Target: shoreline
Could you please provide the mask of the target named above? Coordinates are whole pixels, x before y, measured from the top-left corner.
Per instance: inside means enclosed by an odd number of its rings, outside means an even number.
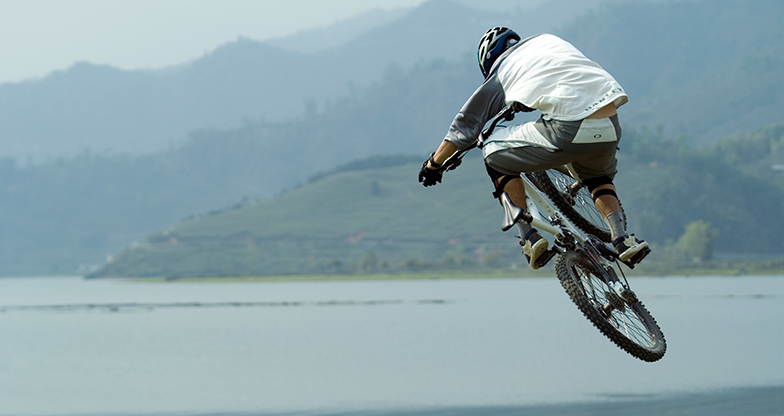
[[[523,263],[516,268],[438,269],[428,269],[404,271],[390,271],[378,272],[317,274],[313,273],[293,274],[204,276],[121,276],[89,277],[78,274],[67,274],[15,276],[0,276],[0,279],[9,278],[43,278],[76,277],[92,280],[124,280],[150,282],[259,282],[306,281],[366,281],[464,279],[554,278],[553,260],[547,267],[535,271]],[[623,265],[623,273],[628,277],[660,277],[721,276],[784,276],[784,260],[756,260],[754,261],[718,261],[696,262],[662,262],[644,263],[631,270]]]
[[[404,272],[374,273],[316,274],[306,274],[249,276],[159,277],[142,277],[116,278],[147,282],[185,283],[190,282],[219,282],[223,283],[238,282],[355,281],[423,280],[470,279],[508,279],[531,278],[556,278],[552,266],[535,271],[527,267],[516,269],[443,270],[427,270]],[[784,276],[784,265],[777,261],[775,265],[763,264],[756,262],[740,262],[734,263],[723,262],[714,264],[696,263],[687,265],[655,264],[639,266],[632,271],[624,266],[624,272],[627,277],[648,277],[655,278],[678,277],[702,277],[715,276],[719,277],[746,276]]]

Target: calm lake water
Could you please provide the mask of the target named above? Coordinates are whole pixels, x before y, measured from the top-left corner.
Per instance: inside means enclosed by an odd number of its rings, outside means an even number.
[[[616,347],[584,319],[553,277],[532,279],[320,282],[222,283],[145,283],[117,280],[87,281],[77,278],[0,278],[0,415],[151,414],[203,415],[208,414],[460,414],[581,414],[573,410],[638,403],[638,413],[622,410],[605,414],[639,414],[679,400],[702,401],[715,407],[718,400],[738,400],[742,403],[767,403],[768,414],[784,414],[784,360],[781,352],[784,311],[784,277],[742,277],[634,278],[631,284],[662,327],[669,345],[667,355],[657,363],[642,363]]]

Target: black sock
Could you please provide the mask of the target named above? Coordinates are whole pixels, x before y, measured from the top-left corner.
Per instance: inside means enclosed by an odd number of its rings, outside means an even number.
[[[518,231],[519,229],[521,239],[525,239],[525,237],[532,228],[533,228],[531,224],[525,221],[521,220],[517,222]],[[527,214],[527,209],[526,212]]]

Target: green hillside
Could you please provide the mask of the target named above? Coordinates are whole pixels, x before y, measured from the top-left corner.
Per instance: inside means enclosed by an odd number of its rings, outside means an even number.
[[[447,173],[442,184],[426,189],[416,181],[419,163],[404,157],[373,158],[352,163],[269,200],[251,205],[244,205],[180,223],[150,236],[145,242],[130,247],[89,277],[124,276],[229,276],[322,273],[393,272],[434,268],[496,268],[525,267],[513,232],[500,233],[501,208],[491,195],[492,188],[477,152],[456,171]],[[754,158],[740,155],[747,142],[776,147],[783,143],[782,126],[770,126],[740,142],[736,136],[725,139],[715,148],[695,151],[679,141],[643,131],[626,133],[619,157],[619,173],[616,182],[629,218],[629,228],[655,245],[651,262],[679,260],[671,254],[688,225],[700,220],[718,237],[714,244],[716,251],[738,255],[782,255],[784,246],[779,237],[784,230],[784,222],[779,214],[784,206],[784,189],[774,185],[781,180],[768,165],[772,157],[784,157],[780,150]],[[763,176],[763,166],[768,166],[768,176]]]
[[[784,230],[784,174],[776,168],[784,163],[784,125],[778,124],[740,135],[732,136],[719,140],[716,145],[708,148],[690,148],[683,137],[669,139],[649,130],[636,131],[632,129],[626,132],[621,143],[618,183],[625,206],[631,212],[629,225],[651,241],[663,247],[677,239],[689,223],[700,221],[708,222],[719,234],[714,246],[718,252],[749,257],[784,253],[784,244],[780,237]]]
[[[249,200],[265,199],[303,183],[312,175],[358,159],[391,154],[411,154],[422,160],[439,143],[455,113],[481,80],[473,52],[444,59],[407,60],[408,67],[382,64],[373,71],[373,84],[354,83],[345,95],[330,95],[329,100],[311,100],[297,93],[295,107],[308,110],[288,114],[288,122],[281,122],[257,107],[235,114],[237,123],[217,122],[214,104],[226,110],[247,99],[257,104],[277,101],[276,95],[259,93],[259,82],[287,83],[241,60],[269,56],[269,48],[244,39],[217,51],[188,69],[203,87],[220,94],[214,98],[175,92],[192,84],[161,73],[151,87],[127,84],[132,92],[176,112],[170,113],[146,104],[138,108],[117,92],[112,80],[86,67],[75,68],[86,85],[107,82],[102,91],[129,107],[102,106],[102,111],[87,110],[87,121],[55,106],[27,104],[41,119],[17,115],[9,109],[23,109],[25,100],[60,91],[55,79],[3,87],[16,93],[0,96],[5,111],[0,122],[55,130],[40,137],[66,141],[67,131],[57,127],[57,119],[77,128],[101,128],[97,139],[107,144],[126,132],[140,143],[153,137],[144,131],[153,122],[137,113],[142,111],[159,121],[179,125],[181,110],[205,128],[188,133],[188,141],[149,155],[88,151],[38,164],[0,157],[0,275],[80,274],[102,264],[107,255],[117,253],[134,241],[182,219]],[[784,109],[782,26],[776,23],[784,3],[764,0],[751,7],[743,1],[699,1],[682,2],[623,2],[581,15],[558,32],[608,69],[629,92],[632,101],[620,110],[624,132],[622,165],[629,163],[628,175],[620,175],[626,205],[640,214],[629,219],[635,230],[661,246],[677,240],[689,222],[705,220],[721,233],[715,249],[745,255],[781,252],[779,223],[768,224],[782,212],[778,191],[784,183],[784,175],[771,167],[784,165],[779,126]],[[445,24],[441,12],[451,4],[441,0],[419,11],[426,17],[401,21],[421,29]],[[391,25],[345,50],[347,54],[386,53],[370,48],[382,33],[391,36],[405,26]],[[438,37],[437,42],[472,49],[477,37],[448,19],[449,27],[462,35]],[[116,118],[122,122],[107,131],[104,123]],[[250,73],[254,82],[244,82],[237,72]],[[68,91],[79,95],[87,87],[70,86]],[[210,78],[209,73],[232,84],[231,88]],[[200,111],[176,102],[183,97]],[[744,244],[733,244],[733,235],[740,234]],[[21,138],[9,130],[2,138]],[[521,22],[521,31],[537,30]],[[712,146],[723,137],[728,137],[719,148]],[[64,99],[73,110],[83,107]],[[306,67],[321,69],[325,66],[311,63]],[[645,137],[658,134],[655,144]],[[527,14],[525,19],[537,20],[538,15]],[[597,28],[595,21],[612,22]],[[352,65],[340,60],[338,68]]]
[[[462,168],[450,174],[440,186],[424,189],[416,180],[419,163],[379,169],[349,170],[325,176],[307,185],[289,191],[273,199],[253,205],[239,207],[181,223],[150,236],[147,242],[129,248],[93,276],[172,276],[253,275],[418,269],[433,265],[463,267],[469,265],[509,266],[519,251],[512,233],[504,234],[500,232],[501,208],[491,196],[492,186],[486,177],[480,158],[468,159]]]

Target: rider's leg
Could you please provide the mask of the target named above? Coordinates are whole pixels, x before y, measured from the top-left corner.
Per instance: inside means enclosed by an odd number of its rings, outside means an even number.
[[[525,190],[522,179],[519,176],[508,181],[503,188],[502,192],[506,193],[510,198],[513,204],[523,209],[527,212],[527,208]],[[538,235],[538,233],[531,225],[531,224],[525,221],[518,221],[516,224],[520,233],[520,235],[524,237],[533,231]],[[496,188],[499,186],[496,182]]]
[[[496,190],[493,195],[497,198],[500,198],[502,193],[506,193],[509,197],[513,204],[521,208],[527,213],[527,208],[525,190],[522,179],[518,176],[506,175],[496,171],[488,165],[487,168],[489,176],[490,175]],[[531,224],[524,221],[518,221],[516,224],[521,233],[521,236],[524,236],[530,232],[532,228]]]
[[[620,203],[613,184],[609,183],[600,185],[593,189],[591,193],[595,204],[611,231],[611,237],[614,242],[618,237],[622,237],[626,235]]]
[[[487,165],[488,173],[492,179],[496,189],[495,196],[499,199],[504,192],[508,195],[513,204],[521,208],[527,213],[525,189],[522,179],[518,176],[506,175],[499,172]],[[520,234],[523,252],[532,268],[538,269],[537,259],[547,251],[549,243],[539,233],[531,224],[522,220],[518,220],[516,225]]]
[[[503,189],[500,191],[508,194],[512,202],[517,206],[523,208],[527,208],[525,190],[522,179],[519,177],[510,177],[505,175],[493,182],[497,189],[503,184]],[[501,183],[505,178],[509,178],[505,184]]]
[[[533,121],[496,130],[490,138],[489,142],[498,144],[510,141],[515,143],[514,147],[510,146],[504,149],[488,151],[492,146],[487,146],[483,149],[488,173],[493,181],[496,190],[494,194],[498,199],[505,192],[513,204],[524,209],[527,213],[525,190],[523,181],[520,177],[520,172],[533,172],[566,163],[560,160],[561,153],[552,151],[552,147],[542,146],[544,138],[537,130]],[[531,224],[521,220],[516,223],[520,234],[523,252],[528,259],[530,265],[535,269],[540,266],[536,263],[548,249],[548,243]],[[518,144],[527,142],[532,144],[522,146]]]
[[[485,166],[488,175],[493,182],[495,189],[493,196],[500,200],[502,194],[507,194],[514,205],[521,207],[526,214],[528,211],[525,201],[525,187],[522,179],[519,174],[515,175],[511,175],[500,172],[493,168],[489,163],[485,162]],[[521,227],[521,232],[524,236],[531,228],[531,224],[524,221],[517,221],[518,228]]]
[[[584,181],[590,191],[595,204],[610,229],[612,242],[621,260],[625,261],[630,260],[635,263],[639,262],[647,253],[648,243],[633,236],[628,234],[625,228],[623,214],[617,194],[611,178],[608,177],[592,178]]]
[[[598,209],[604,218],[605,217],[612,212],[620,212],[621,210],[620,204],[618,198],[614,194],[599,191],[605,190],[609,190],[615,193],[616,190],[613,183],[603,184],[593,189],[592,196]]]

